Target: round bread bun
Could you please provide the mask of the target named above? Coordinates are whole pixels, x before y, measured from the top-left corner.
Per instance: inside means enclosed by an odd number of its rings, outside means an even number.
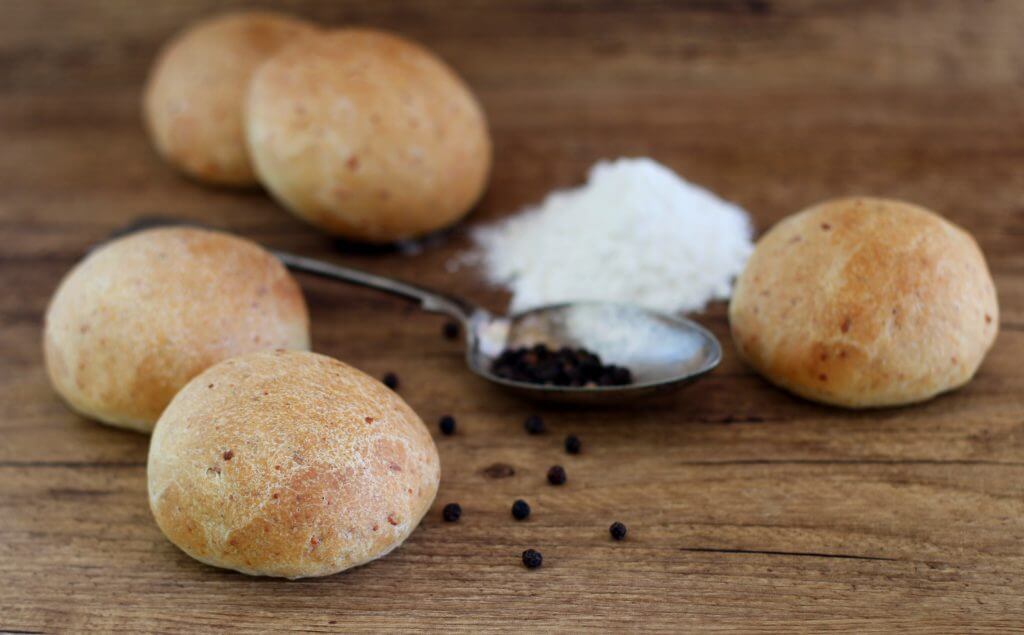
[[[49,377],[57,392],[80,414],[114,425],[148,433],[176,392],[201,371],[226,358],[265,348],[309,349],[308,317],[305,302],[297,283],[277,259],[253,242],[219,232],[180,227],[147,230],[121,238],[96,249],[65,276],[47,308],[44,330],[44,356]]]
[[[144,117],[153,142],[164,159],[190,176],[207,183],[232,186],[251,186],[257,183],[248,155],[243,122],[245,100],[252,71],[280,48],[316,32],[315,26],[291,17],[271,12],[251,11],[226,14],[199,22],[177,36],[163,49],[151,70],[144,98]]]
[[[433,439],[415,412],[394,392],[361,371],[326,356],[305,352],[265,351],[223,361],[195,378],[177,395],[158,422],[150,446],[147,472],[150,506],[158,524],[169,540],[198,561],[248,574],[295,578],[330,575],[383,556],[401,544],[415,529],[436,496],[441,466]]]
[[[732,335],[740,356],[770,381],[808,399],[851,408],[901,405],[921,401],[969,382],[996,337],[999,316],[994,284],[978,245],[968,233],[926,209],[899,201],[867,198],[852,198],[826,202],[784,219],[760,239],[736,286],[729,310]]]
[[[385,243],[420,236],[454,223],[468,212],[485,189],[491,161],[491,146],[484,113],[468,87],[443,61],[415,43],[387,33],[354,29],[327,33],[281,51],[258,70],[252,80],[246,120],[249,146],[259,179],[280,202],[299,217],[335,235],[362,242]]]

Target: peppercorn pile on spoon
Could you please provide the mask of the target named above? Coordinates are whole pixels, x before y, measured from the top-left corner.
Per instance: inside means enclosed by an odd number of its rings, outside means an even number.
[[[521,396],[542,401],[584,404],[606,404],[621,402],[681,388],[713,370],[721,360],[721,347],[714,335],[690,319],[661,314],[635,305],[590,301],[545,306],[509,316],[497,316],[467,301],[398,280],[281,251],[271,252],[293,271],[374,289],[417,302],[423,310],[447,315],[461,322],[466,343],[466,364],[474,374]],[[153,227],[183,223],[169,219],[143,219],[113,234],[119,236]]]

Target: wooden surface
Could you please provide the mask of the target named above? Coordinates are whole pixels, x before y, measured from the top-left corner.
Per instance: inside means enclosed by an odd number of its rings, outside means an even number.
[[[743,630],[993,631],[1024,627],[1024,204],[1024,2],[854,0],[401,2],[393,1],[286,3],[290,10],[334,24],[368,24],[398,30],[435,48],[469,80],[486,106],[497,147],[490,193],[467,223],[413,255],[336,245],[288,215],[261,194],[205,189],[177,176],[154,157],[138,120],[140,87],[157,46],[184,23],[231,3],[191,0],[169,2],[2,0],[0,31],[0,630],[100,630],[579,629]],[[541,438],[524,435],[521,420],[534,409],[476,380],[463,369],[459,346],[440,337],[441,321],[385,297],[303,278],[313,317],[315,348],[377,375],[392,369],[402,377],[401,393],[433,429],[443,412],[458,417],[459,435],[437,440],[444,467],[440,494],[421,528],[392,556],[341,575],[295,582],[251,578],[198,564],[166,541],[150,518],[145,493],[146,438],[77,418],[50,391],[41,364],[39,321],[57,281],[91,244],[138,216],[165,215],[199,220],[263,242],[456,292],[500,310],[507,298],[482,284],[470,269],[447,274],[444,262],[467,246],[466,227],[513,212],[553,188],[578,183],[592,161],[622,155],[650,155],[751,210],[760,229],[821,198],[857,193],[901,197],[939,211],[977,235],[996,278],[1002,312],[1000,337],[973,384],[917,407],[854,413],[812,405],[777,391],[737,364],[722,305],[696,317],[723,339],[725,361],[711,377],[673,398],[614,410],[541,410],[551,430]],[[525,524],[512,521],[508,507],[517,496],[529,500],[535,513]],[[544,471],[555,462],[565,465],[570,481],[561,489],[545,485]],[[518,556],[528,546],[544,552],[543,569],[525,571]],[[439,509],[454,500],[464,507],[461,523],[442,524]],[[570,431],[581,436],[585,452],[570,458],[560,448]],[[615,519],[629,524],[626,542],[610,542],[606,528]]]

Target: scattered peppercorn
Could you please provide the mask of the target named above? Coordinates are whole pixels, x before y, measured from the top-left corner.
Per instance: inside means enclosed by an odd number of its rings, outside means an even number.
[[[563,467],[559,465],[555,465],[550,468],[547,474],[547,477],[550,484],[555,485],[560,485],[565,483],[567,479],[566,473]]]
[[[622,523],[616,521],[611,525],[609,529],[611,537],[615,540],[622,540],[626,537],[627,531],[627,527]]]
[[[460,519],[462,511],[461,506],[457,503],[448,503],[443,509],[443,513],[442,513],[444,521],[449,522],[456,522]]]
[[[570,435],[566,437],[564,444],[567,453],[575,455],[580,453],[581,449],[581,443],[578,437],[574,435]]]
[[[453,416],[449,415],[443,415],[439,421],[439,428],[442,434],[449,436],[454,434],[456,429],[456,422]]]
[[[389,372],[384,375],[382,382],[390,389],[395,390],[398,388],[399,382],[398,376],[393,372]]]
[[[545,430],[545,425],[543,419],[538,415],[534,414],[527,417],[524,422],[524,428],[529,434],[534,435],[542,434]]]
[[[528,568],[533,569],[542,566],[543,558],[540,552],[533,549],[528,549],[522,552],[522,560],[524,565]]]
[[[443,335],[446,339],[453,340],[459,336],[460,328],[458,324],[454,321],[448,321],[443,324],[442,331]]]
[[[554,350],[541,343],[529,348],[506,349],[493,361],[491,371],[499,377],[527,383],[547,385],[580,387],[603,386],[619,386],[633,383],[632,373],[626,368],[610,364],[604,364],[598,355],[582,348],[573,349],[566,347]]]
[[[511,512],[514,518],[518,520],[523,520],[530,516],[531,509],[528,503],[522,499],[518,499],[512,504]]]

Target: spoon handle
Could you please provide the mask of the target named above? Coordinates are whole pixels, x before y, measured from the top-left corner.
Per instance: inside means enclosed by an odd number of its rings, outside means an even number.
[[[464,300],[436,292],[411,284],[352,268],[332,264],[314,259],[274,250],[272,254],[291,270],[373,289],[418,302],[423,309],[430,312],[441,313],[460,320],[465,324],[469,324],[473,315],[481,310]]]

